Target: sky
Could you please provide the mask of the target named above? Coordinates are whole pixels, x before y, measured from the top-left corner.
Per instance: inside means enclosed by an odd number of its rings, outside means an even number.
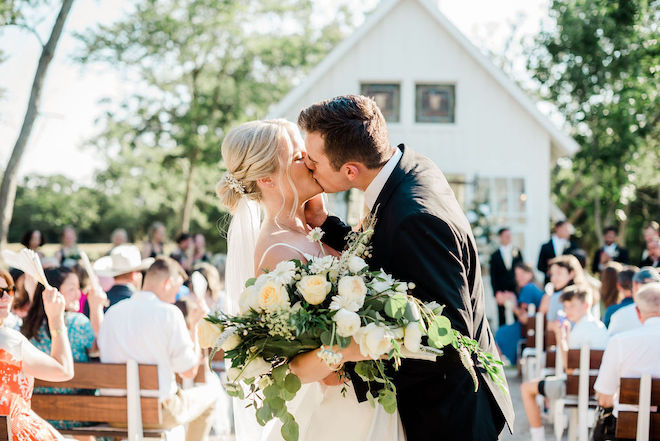
[[[71,59],[79,44],[72,35],[99,24],[108,24],[118,19],[128,11],[132,2],[128,0],[75,0],[43,88],[40,111],[19,170],[19,176],[35,174],[63,174],[82,184],[91,183],[95,170],[105,166],[92,147],[85,147],[86,141],[102,130],[95,121],[103,108],[97,103],[104,98],[118,100],[130,94],[131,86],[119,73],[107,67],[91,66],[82,67]],[[519,35],[534,35],[540,28],[541,21],[547,18],[548,0],[440,0],[438,4],[441,11],[478,47],[500,52],[511,31],[510,23],[517,22]],[[0,170],[4,170],[22,123],[36,66],[40,53],[40,45],[35,37],[29,33],[8,27],[0,33],[0,46],[8,58],[0,66],[0,88],[4,89],[4,95],[0,99]],[[315,3],[319,6],[318,17],[329,16],[340,0],[325,0]],[[378,4],[377,0],[348,2],[357,14],[370,10]],[[45,41],[52,25],[52,20],[42,22],[39,31]]]

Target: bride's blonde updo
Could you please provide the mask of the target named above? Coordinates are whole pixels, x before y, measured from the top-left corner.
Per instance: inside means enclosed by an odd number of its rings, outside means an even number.
[[[279,152],[281,143],[286,142],[290,146],[291,142],[288,130],[297,130],[295,124],[283,119],[275,120],[260,120],[244,123],[228,132],[221,146],[222,157],[227,171],[217,185],[216,192],[223,203],[233,214],[242,196],[259,202],[262,196],[256,180],[271,176],[283,167]]]

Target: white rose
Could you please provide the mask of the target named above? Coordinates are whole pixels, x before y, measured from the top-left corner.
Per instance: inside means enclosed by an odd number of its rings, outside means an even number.
[[[274,280],[269,280],[258,288],[257,300],[259,307],[265,311],[271,312],[290,307],[288,293],[285,287]]]
[[[356,313],[342,308],[337,311],[333,318],[337,325],[337,334],[342,337],[350,337],[354,335],[360,329],[361,321],[360,316]]]
[[[392,348],[392,334],[386,328],[379,326],[374,323],[369,324],[358,331],[356,340],[360,347],[360,351],[363,356],[368,357],[374,360],[378,359],[382,355],[388,353]]]
[[[404,336],[404,328],[400,327],[395,327],[397,328],[389,328],[393,338],[397,339],[398,340],[402,339]]]
[[[395,280],[388,274],[387,274],[381,269],[380,273],[375,276],[371,283],[371,288],[377,293],[381,293],[385,291],[389,290],[393,287]],[[381,278],[383,280],[377,280]]]
[[[258,299],[256,286],[252,285],[252,286],[246,288],[241,294],[239,300],[239,310],[240,314],[245,314],[251,309],[258,311],[260,310]]]
[[[242,340],[238,334],[234,333],[226,339],[224,343],[221,345],[221,349],[225,351],[225,352],[230,351],[234,349],[239,346]]]
[[[404,334],[404,344],[405,348],[414,353],[419,352],[422,336],[423,335],[418,322],[411,322],[406,326]]]
[[[200,348],[209,348],[213,347],[216,341],[223,331],[221,327],[206,320],[201,320],[198,325],[197,329]]]
[[[239,374],[237,377],[230,381],[234,382],[245,379],[251,378],[255,378],[268,373],[271,368],[271,364],[266,361],[261,357],[257,357],[249,362],[243,369],[238,368]],[[231,371],[235,368],[231,368],[228,377],[233,373]]]
[[[228,382],[232,383],[236,382],[241,374],[241,369],[235,367],[231,367],[227,372],[227,378]]]
[[[305,300],[312,305],[317,305],[323,302],[330,291],[332,287],[331,283],[323,276],[319,275],[311,275],[305,276],[296,285]]]
[[[349,259],[348,266],[349,270],[353,273],[356,274],[358,273],[367,266],[366,262],[361,258],[357,256],[354,256]]]
[[[337,310],[343,308],[355,312],[359,310],[363,306],[365,298],[367,292],[367,288],[361,276],[344,276],[339,280],[338,287],[338,295],[333,297],[330,309],[334,309]]]

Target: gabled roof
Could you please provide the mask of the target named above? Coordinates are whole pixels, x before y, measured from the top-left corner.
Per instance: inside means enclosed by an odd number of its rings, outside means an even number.
[[[498,68],[449,21],[430,0],[410,0],[416,1],[424,7],[429,13],[470,56],[487,72],[549,133],[552,142],[558,150],[559,156],[571,155],[579,149],[577,142],[571,137],[565,133],[537,109],[535,103],[508,77]],[[280,102],[273,106],[269,112],[269,117],[279,117],[306,94],[321,78],[392,10],[401,0],[382,0],[374,12],[370,14],[365,23],[345,39],[308,74],[301,84],[290,91]]]

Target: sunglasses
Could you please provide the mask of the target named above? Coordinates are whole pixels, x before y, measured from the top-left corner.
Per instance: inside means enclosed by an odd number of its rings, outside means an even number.
[[[13,287],[4,288],[0,288],[0,298],[4,297],[5,293],[9,296],[12,297],[14,296],[14,287],[12,286]]]

